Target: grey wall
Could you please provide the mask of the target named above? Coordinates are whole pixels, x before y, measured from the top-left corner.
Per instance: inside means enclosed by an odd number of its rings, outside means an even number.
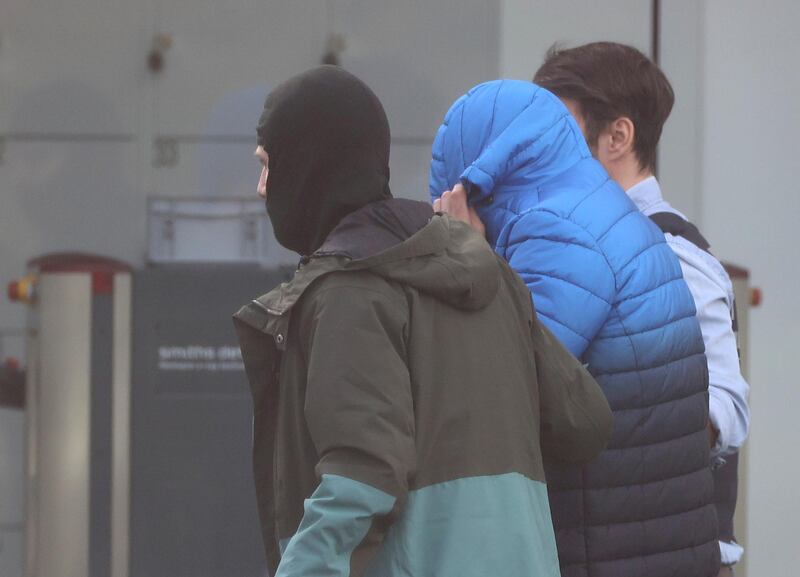
[[[751,269],[753,282],[764,290],[764,304],[751,313],[750,358],[752,429],[749,444],[749,524],[748,575],[790,575],[800,562],[796,528],[800,512],[797,490],[800,467],[795,451],[798,438],[797,411],[800,401],[796,361],[800,334],[800,301],[797,297],[800,275],[796,230],[800,209],[797,173],[796,142],[800,129],[800,66],[800,37],[796,28],[800,18],[800,4],[791,0],[754,1],[750,0],[710,0],[705,4],[703,54],[704,75],[702,129],[703,176],[701,205],[704,227],[720,256],[739,262]]]
[[[660,64],[673,86],[675,93],[675,104],[663,131],[658,153],[658,174],[660,182],[671,203],[702,228],[703,224],[702,203],[703,147],[702,138],[703,122],[704,58],[705,16],[704,3],[694,0],[671,0],[661,2]]]
[[[22,411],[14,409],[0,408],[0,575],[11,577],[21,576],[24,535],[22,524],[24,495],[24,463],[23,444],[24,416]]]
[[[646,53],[650,52],[651,38],[651,2],[639,0],[605,0],[601,2],[590,0],[502,0],[501,6],[500,75],[507,78],[531,79],[542,61],[548,48],[554,43],[572,46],[594,41],[606,40],[622,42],[633,45]]]
[[[145,200],[148,195],[247,195],[253,193],[258,170],[251,155],[254,144],[254,124],[269,87],[321,61],[329,34],[343,34],[346,46],[341,62],[371,84],[385,103],[395,137],[392,154],[392,184],[397,195],[426,198],[430,143],[449,103],[473,84],[497,76],[497,1],[449,0],[398,2],[387,0],[342,0],[282,2],[275,0],[152,0],[140,2],[77,0],[67,6],[56,0],[7,0],[0,9],[0,227],[0,286],[23,273],[26,259],[54,249],[98,252],[141,265],[145,254]],[[164,69],[156,75],[147,69],[146,58],[158,35],[168,35],[172,46],[164,52]],[[0,298],[0,329],[24,326],[24,310]]]

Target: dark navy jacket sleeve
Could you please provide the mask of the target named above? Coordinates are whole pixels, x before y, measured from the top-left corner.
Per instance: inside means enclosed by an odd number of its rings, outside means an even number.
[[[615,278],[610,266],[591,235],[576,224],[546,210],[532,210],[518,219],[511,230],[505,252],[510,265],[522,278],[532,293],[539,318],[577,358],[582,355],[610,314],[615,293]]]

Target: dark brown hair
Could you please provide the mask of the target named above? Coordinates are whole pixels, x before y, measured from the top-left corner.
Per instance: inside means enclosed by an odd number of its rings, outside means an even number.
[[[600,134],[611,122],[620,117],[628,117],[633,123],[635,131],[634,150],[641,167],[654,169],[656,161],[656,148],[664,125],[674,104],[674,93],[668,80],[659,67],[640,51],[630,46],[611,42],[596,42],[569,49],[562,49],[555,44],[549,49],[544,63],[535,74],[534,82],[560,97],[576,101],[585,124],[588,142],[592,147],[596,146]]]

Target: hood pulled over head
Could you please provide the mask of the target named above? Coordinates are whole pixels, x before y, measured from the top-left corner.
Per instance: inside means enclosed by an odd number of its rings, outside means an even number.
[[[320,66],[289,79],[270,93],[257,127],[258,143],[269,155],[266,207],[277,239],[284,247],[307,256],[320,247],[328,235],[344,216],[372,202],[391,198],[389,186],[389,168],[390,132],[387,117],[377,96],[357,77],[336,66]]]
[[[554,94],[530,82],[518,80],[495,80],[478,85],[457,100],[451,107],[437,133],[433,146],[429,185],[432,200],[439,198],[442,192],[461,182],[467,188],[470,205],[481,206],[481,201],[496,195],[505,188],[516,187],[532,190],[553,177],[567,171],[582,159],[592,156],[578,125],[565,106]]]

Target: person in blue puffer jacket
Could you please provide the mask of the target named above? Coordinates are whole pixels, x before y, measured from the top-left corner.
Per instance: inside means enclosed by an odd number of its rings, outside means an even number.
[[[466,190],[466,202],[485,227],[486,238],[528,284],[540,319],[584,363],[603,388],[614,414],[614,432],[608,449],[588,465],[579,468],[552,463],[547,466],[547,481],[563,577],[712,577],[719,569],[718,535],[706,424],[708,419],[708,371],[693,299],[682,277],[680,265],[658,228],[643,215],[591,154],[579,128],[561,101],[548,91],[527,81],[499,80],[478,85],[453,103],[435,137],[430,175],[430,191],[433,202],[450,189]]]

